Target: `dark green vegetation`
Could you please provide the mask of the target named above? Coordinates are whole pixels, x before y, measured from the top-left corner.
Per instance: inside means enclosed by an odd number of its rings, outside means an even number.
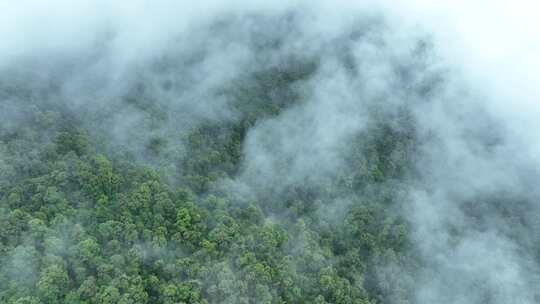
[[[383,303],[392,300],[406,304],[411,298],[411,274],[415,272],[413,247],[408,238],[410,228],[402,215],[405,181],[413,172],[415,137],[414,125],[406,108],[387,114],[372,105],[366,127],[343,146],[339,156],[347,165],[323,178],[277,186],[245,181],[256,195],[245,195],[234,187],[235,181],[242,178],[245,140],[253,127],[304,101],[297,86],[317,72],[317,60],[293,60],[280,67],[261,68],[223,87],[219,94],[227,96],[234,119],[206,120],[176,129],[170,127],[174,118],[166,103],[155,102],[143,78],[111,107],[78,113],[56,94],[55,81],[37,88],[16,81],[1,83],[2,100],[10,100],[21,116],[3,124],[0,134],[0,303],[23,304],[84,303],[89,304],[128,303]],[[136,109],[142,118],[140,141],[117,143],[109,138],[107,124],[115,112],[124,107]],[[167,75],[176,72],[158,64],[156,75]],[[287,159],[276,172],[287,177]],[[178,84],[163,81],[163,90],[174,89]],[[396,71],[405,83],[407,77]]]
[[[357,143],[351,141],[347,155],[349,170],[315,188],[295,184],[279,195],[267,195],[259,201],[246,202],[223,190],[211,186],[225,177],[232,178],[239,169],[246,130],[258,120],[279,112],[284,105],[265,104],[265,86],[276,86],[285,92],[294,75],[269,70],[254,86],[239,92],[238,106],[243,118],[233,123],[208,123],[191,130],[186,138],[185,153],[176,155],[162,155],[168,161],[175,161],[179,167],[176,182],[167,182],[158,170],[130,161],[129,155],[104,155],[99,146],[67,113],[57,112],[39,104],[27,105],[27,122],[1,134],[0,145],[2,161],[0,253],[2,265],[0,275],[0,303],[333,303],[374,303],[388,293],[388,277],[380,277],[378,266],[400,263],[403,255],[408,253],[407,225],[392,211],[399,207],[399,194],[387,184],[406,173],[412,139],[409,133],[400,133],[381,121],[373,122],[366,134],[359,134]],[[319,215],[336,197],[349,196],[349,202],[343,207],[344,220],[327,220]],[[158,160],[167,141],[182,139],[154,138],[146,148],[151,158]],[[239,94],[261,94],[259,107],[243,105],[247,98]],[[145,110],[152,119],[160,120],[149,105]]]

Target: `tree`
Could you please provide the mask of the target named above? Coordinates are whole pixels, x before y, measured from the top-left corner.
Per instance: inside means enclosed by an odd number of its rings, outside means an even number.
[[[67,292],[69,287],[69,279],[67,273],[63,267],[56,265],[52,265],[42,270],[39,280],[37,284],[37,290],[41,300],[46,304],[53,304],[61,302],[63,298]]]

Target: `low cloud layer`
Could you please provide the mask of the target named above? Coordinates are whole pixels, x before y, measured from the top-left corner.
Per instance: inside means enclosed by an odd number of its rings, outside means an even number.
[[[263,1],[207,1],[198,4],[170,1],[136,1],[116,5],[103,1],[83,1],[74,6],[70,1],[52,0],[45,3],[36,1],[0,2],[0,83],[6,90],[0,97],[0,134],[25,124],[32,109],[23,100],[41,100],[44,107],[54,107],[78,118],[109,151],[128,150],[141,163],[164,167],[149,154],[147,147],[160,140],[171,159],[185,152],[188,132],[204,122],[225,123],[246,119],[251,124],[242,147],[242,162],[233,178],[219,181],[217,188],[224,184],[253,199],[286,192],[291,185],[316,186],[348,170],[349,143],[371,128],[377,116],[386,119],[396,133],[405,125],[397,120],[402,110],[410,114],[417,140],[412,174],[407,181],[395,181],[395,187],[406,187],[404,210],[396,210],[411,224],[413,244],[419,253],[420,269],[414,276],[414,303],[536,303],[540,297],[535,289],[540,279],[537,239],[540,234],[540,193],[535,189],[540,179],[540,139],[536,131],[540,125],[540,40],[535,33],[535,4],[524,1],[494,1],[438,3],[415,1],[352,4],[347,1],[278,1],[271,4]],[[253,103],[255,107],[271,106],[271,101],[286,107],[253,123],[239,111],[238,99],[248,103],[264,98],[251,93],[264,91],[266,104]],[[253,85],[249,79],[263,76],[267,69],[294,76],[288,85],[280,87],[279,80],[271,79],[266,87]],[[341,221],[340,204],[347,204],[348,193],[320,205],[320,217],[331,216]],[[0,149],[0,183],[10,176],[9,160]],[[141,102],[165,118],[158,124],[141,110]],[[14,267],[21,262],[22,251],[13,258]],[[181,173],[169,174],[173,181]]]

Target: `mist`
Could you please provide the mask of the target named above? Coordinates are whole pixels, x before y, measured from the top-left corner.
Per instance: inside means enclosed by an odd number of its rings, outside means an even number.
[[[537,303],[540,297],[535,287],[540,283],[540,194],[536,186],[540,180],[540,105],[540,37],[537,33],[539,5],[526,1],[458,1],[433,3],[426,1],[206,1],[198,3],[141,0],[128,2],[43,0],[0,3],[0,220],[11,225],[0,237],[0,299],[8,303],[80,303],[104,303],[106,297],[136,303],[178,301],[193,303]],[[136,271],[103,275],[99,264],[127,267],[130,258],[139,265]],[[136,236],[113,237],[107,226],[126,224]],[[201,271],[182,271],[188,265],[205,265]],[[55,284],[55,296],[43,291]],[[198,295],[182,296],[182,288]],[[53,276],[62,268],[66,274]]]

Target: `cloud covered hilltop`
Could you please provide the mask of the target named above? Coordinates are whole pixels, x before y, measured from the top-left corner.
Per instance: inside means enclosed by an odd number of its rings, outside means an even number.
[[[0,304],[195,303],[298,303],[481,304],[536,303],[540,301],[540,191],[540,132],[540,39],[536,34],[535,5],[525,1],[456,1],[433,4],[422,1],[199,1],[101,1],[0,1]]]

